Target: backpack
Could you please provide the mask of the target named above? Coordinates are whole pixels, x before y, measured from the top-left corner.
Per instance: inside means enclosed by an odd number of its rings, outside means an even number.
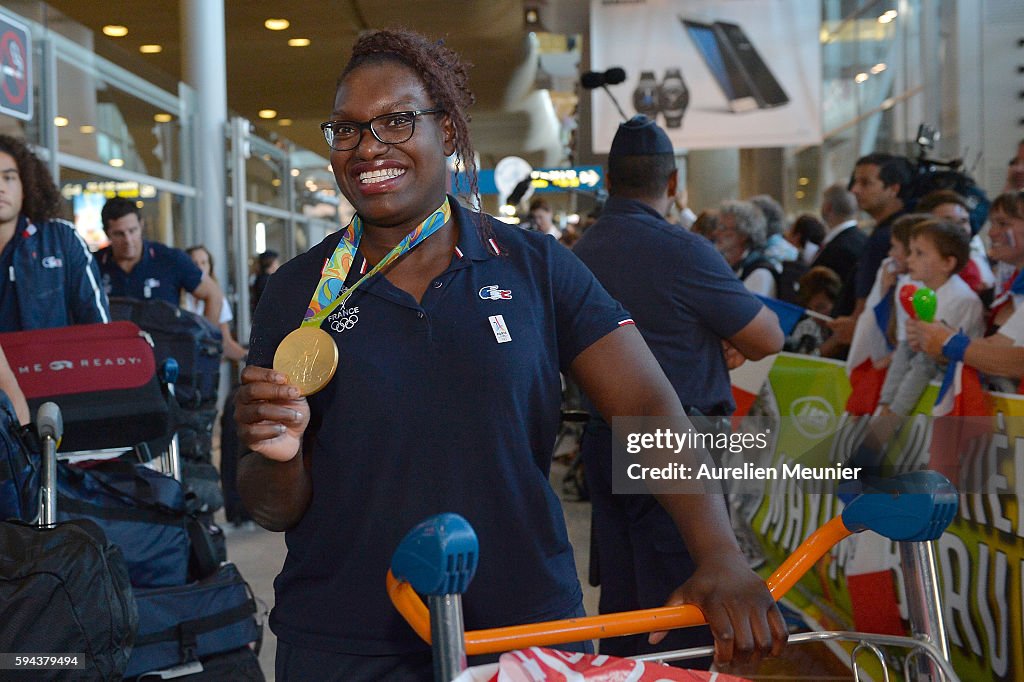
[[[0,651],[15,653],[59,652],[81,656],[81,670],[38,672],[33,679],[68,679],[70,671],[73,679],[120,680],[128,665],[138,621],[137,611],[125,564],[119,548],[109,543],[98,526],[87,520],[76,520],[45,528],[39,528],[16,522],[0,522]]]

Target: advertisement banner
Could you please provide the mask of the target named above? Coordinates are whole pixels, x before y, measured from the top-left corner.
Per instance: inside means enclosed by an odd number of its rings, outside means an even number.
[[[667,132],[676,149],[772,147],[821,143],[821,93],[820,4],[789,0],[591,0],[591,68],[599,72],[619,67],[625,71],[625,82],[607,86],[629,117],[639,112],[657,120]],[[608,94],[597,89],[591,91],[594,153],[607,153],[621,116]]]
[[[954,666],[962,680],[1003,682],[1024,678],[1024,554],[1024,395],[989,394],[993,411],[992,428],[973,453],[960,452],[964,466],[959,474],[984,486],[961,485],[960,511],[948,530],[936,543],[940,581],[940,599]],[[907,612],[896,544],[871,533],[862,533],[839,543],[787,597],[787,602],[817,628],[906,634]],[[802,457],[827,434],[831,434],[829,459],[848,457],[863,431],[856,419],[842,413],[850,389],[842,364],[832,361],[783,353],[776,360],[754,411],[780,418],[774,454],[779,460]],[[842,510],[842,503],[832,494],[804,494],[789,481],[768,481],[752,512],[745,514],[767,560],[761,571],[766,577],[803,539]],[[933,444],[930,414],[939,391],[935,383],[925,393],[898,449],[926,453]]]

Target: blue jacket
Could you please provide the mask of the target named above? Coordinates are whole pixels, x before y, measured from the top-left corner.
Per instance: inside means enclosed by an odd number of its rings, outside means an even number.
[[[71,224],[62,220],[49,220],[38,226],[31,223],[26,216],[20,216],[16,230],[12,272],[1,274],[13,279],[19,308],[20,330],[47,328],[89,323],[110,322],[108,299],[100,284],[98,267],[87,245]]]

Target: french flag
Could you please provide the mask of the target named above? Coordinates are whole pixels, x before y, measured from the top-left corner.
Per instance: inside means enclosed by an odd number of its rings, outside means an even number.
[[[951,362],[947,367],[937,400],[932,410],[933,421],[929,463],[929,468],[943,474],[956,486],[959,481],[960,463],[978,443],[985,443],[985,437],[992,433],[994,428],[992,407],[982,386],[977,370],[960,362]]]
[[[767,380],[777,355],[771,355],[756,361],[748,360],[738,367],[730,371],[730,380],[733,398],[737,408],[733,414],[735,429],[738,425],[739,418],[747,415],[757,398],[764,384]]]
[[[846,370],[850,380],[851,392],[845,407],[846,412],[852,415],[872,415],[877,407],[888,367],[877,366],[892,352],[886,333],[891,315],[894,314],[892,297],[882,295],[876,302],[870,301],[863,314],[858,318],[847,359]]]

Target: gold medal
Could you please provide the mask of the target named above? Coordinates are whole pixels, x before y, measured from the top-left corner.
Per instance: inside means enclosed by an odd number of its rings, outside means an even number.
[[[312,395],[326,386],[334,375],[338,365],[339,353],[333,338],[319,327],[302,326],[288,334],[279,345],[274,355],[273,368],[287,376],[290,383],[298,387],[303,396]]]

